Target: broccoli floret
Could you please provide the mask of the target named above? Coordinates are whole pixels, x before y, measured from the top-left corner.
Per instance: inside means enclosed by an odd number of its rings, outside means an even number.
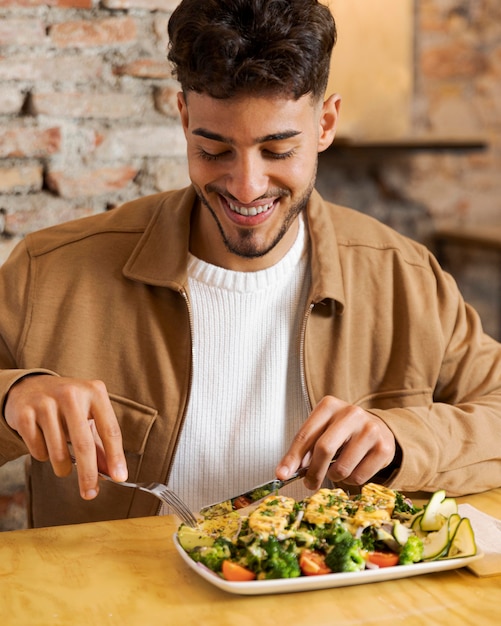
[[[300,570],[294,544],[288,541],[280,541],[273,535],[266,540],[258,538],[248,544],[239,544],[234,551],[233,557],[257,574],[259,578],[265,579],[284,578],[291,578],[300,576]]]
[[[242,544],[238,545],[234,555],[237,559],[240,562],[253,571],[259,573],[262,569],[263,563],[267,558],[267,552],[263,546],[260,539],[256,539],[248,544]]]
[[[330,569],[334,572],[355,572],[364,569],[365,565],[365,561],[362,552],[362,545],[360,540],[353,537],[349,531],[338,525],[335,533],[331,539],[331,547],[326,556],[325,562]]]
[[[311,531],[307,528],[301,528],[295,532],[294,538],[297,546],[305,547],[310,549],[314,549],[320,544],[318,537]]]
[[[210,569],[216,572],[220,572],[222,567],[222,561],[231,557],[230,542],[223,538],[218,538],[212,546],[198,546],[192,551],[190,553],[191,558],[195,561],[203,564]]]
[[[410,564],[421,561],[423,556],[423,542],[419,537],[415,535],[411,535],[405,544],[400,552],[399,559],[399,565],[405,565]]]
[[[321,525],[312,525],[310,532],[317,538],[317,542],[318,546],[325,543],[334,543],[339,528],[345,529],[340,519],[336,519],[329,523]]]
[[[262,546],[266,552],[267,557],[262,563],[262,571],[264,579],[291,578],[299,577],[301,573],[297,557],[293,545],[286,542],[280,542],[275,536],[270,536],[268,540],[262,543]]]

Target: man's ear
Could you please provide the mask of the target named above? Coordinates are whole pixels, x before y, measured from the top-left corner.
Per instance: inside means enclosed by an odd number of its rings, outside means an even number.
[[[186,99],[184,94],[182,91],[177,93],[177,105],[180,116],[181,121],[185,134],[186,134],[188,128],[188,124],[189,118],[188,109]]]
[[[341,102],[341,97],[337,94],[333,94],[323,103],[320,118],[320,130],[318,142],[318,151],[321,152],[327,149],[332,143],[336,134],[337,124]]]

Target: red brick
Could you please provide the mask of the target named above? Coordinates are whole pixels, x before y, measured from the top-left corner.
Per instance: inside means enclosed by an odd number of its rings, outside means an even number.
[[[14,19],[2,18],[0,21],[0,45],[38,45],[44,43],[46,39],[45,27],[42,21],[34,19]]]
[[[466,43],[453,43],[446,45],[433,47],[423,52],[421,59],[421,68],[424,75],[429,78],[439,79],[462,78],[472,78],[486,70],[488,64],[485,55]]]
[[[92,9],[92,0],[0,0],[0,7],[12,8],[21,7],[19,8],[42,7],[46,7],[78,9]]]
[[[166,55],[168,44],[168,18],[166,15],[158,14],[154,16],[153,28],[156,41],[156,45],[159,50],[159,52]]]
[[[34,93],[32,99],[32,110],[35,115],[49,115],[59,117],[84,118],[95,118],[118,119],[131,117],[141,112],[141,104],[145,99],[128,94],[120,94],[68,93],[54,92],[52,93]]]
[[[135,42],[137,35],[136,23],[131,17],[120,17],[89,21],[91,20],[69,21],[53,25],[50,29],[49,35],[53,44],[59,47],[77,47],[110,46]]]
[[[178,118],[177,95],[180,89],[178,83],[171,85],[156,89],[154,95],[155,106],[158,111],[167,116],[173,118]]]
[[[0,114],[14,114],[19,113],[22,107],[24,100],[24,94],[17,89],[3,86],[0,92]]]
[[[8,168],[0,168],[0,192],[5,193],[23,193],[41,190],[43,182],[43,171],[41,166],[15,166]]]
[[[144,125],[138,127],[110,130],[102,134],[102,141],[95,151],[95,157],[110,161],[116,160],[127,161],[136,157],[171,157],[186,156],[186,140],[179,124],[169,126],[165,125],[159,126]]]
[[[59,152],[61,145],[61,132],[60,128],[56,127],[45,129],[27,127],[7,128],[0,128],[0,157],[44,157]]]
[[[67,198],[75,198],[101,195],[119,190],[125,188],[134,178],[137,174],[138,170],[132,167],[124,166],[123,167],[94,169],[95,170],[78,170],[70,172],[65,170],[51,171],[47,174],[46,180],[48,187],[62,197]]]
[[[103,59],[97,56],[83,58],[79,56],[60,56],[51,58],[36,56],[17,56],[13,54],[8,57],[0,57],[0,80],[31,81],[53,81],[55,76],[59,82],[86,83],[90,80],[101,77],[103,72]]]
[[[14,507],[26,507],[26,499],[24,491],[20,491],[12,494],[6,495],[0,495],[0,516],[3,517],[7,515],[10,510]]]
[[[168,78],[172,76],[170,64],[166,61],[161,61],[149,58],[138,59],[129,63],[115,67],[113,71],[118,75],[127,75],[139,78],[153,78],[157,79]]]
[[[116,10],[121,9],[146,9],[152,11],[157,11],[155,10],[171,12],[179,5],[179,0],[103,0],[101,4],[103,7]]]
[[[74,207],[66,200],[56,197],[50,193],[32,193],[28,196],[2,196],[2,205],[6,211],[4,218],[5,224],[5,233],[10,236],[15,237],[23,236],[30,232],[63,222],[93,214],[95,210],[87,206]]]

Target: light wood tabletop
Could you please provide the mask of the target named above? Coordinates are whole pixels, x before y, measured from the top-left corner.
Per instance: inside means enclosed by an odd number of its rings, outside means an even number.
[[[243,596],[220,590],[201,578],[185,564],[175,549],[172,538],[178,523],[175,517],[167,516],[8,532],[0,533],[0,624],[7,626],[63,625],[80,626],[134,625],[211,626],[324,626],[398,624],[451,624],[501,624],[501,576],[478,577],[465,568],[384,582],[279,595]],[[501,488],[486,493],[457,499],[501,519]]]

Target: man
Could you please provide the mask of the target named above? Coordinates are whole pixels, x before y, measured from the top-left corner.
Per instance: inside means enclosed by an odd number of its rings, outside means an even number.
[[[314,190],[318,154],[334,140],[340,102],[338,95],[323,100],[336,28],[328,9],[313,0],[183,0],[169,21],[170,57],[180,83],[179,110],[187,142],[192,187],[139,200],[105,214],[65,224],[26,237],[1,270],[0,390],[4,419],[0,424],[0,454],[3,462],[28,452],[34,457],[30,474],[31,524],[42,525],[155,514],[159,506],[147,495],[97,481],[98,466],[117,479],[166,481],[194,508],[234,495],[277,474],[284,479],[303,465],[309,465],[305,486],[316,490],[325,478],[350,486],[373,480],[407,491],[445,489],[454,495],[501,486],[501,457],[497,437],[501,423],[501,346],[483,334],[478,317],[463,301],[455,285],[425,249],[364,215],[324,202]],[[76,455],[78,472],[72,472],[68,442]]]

